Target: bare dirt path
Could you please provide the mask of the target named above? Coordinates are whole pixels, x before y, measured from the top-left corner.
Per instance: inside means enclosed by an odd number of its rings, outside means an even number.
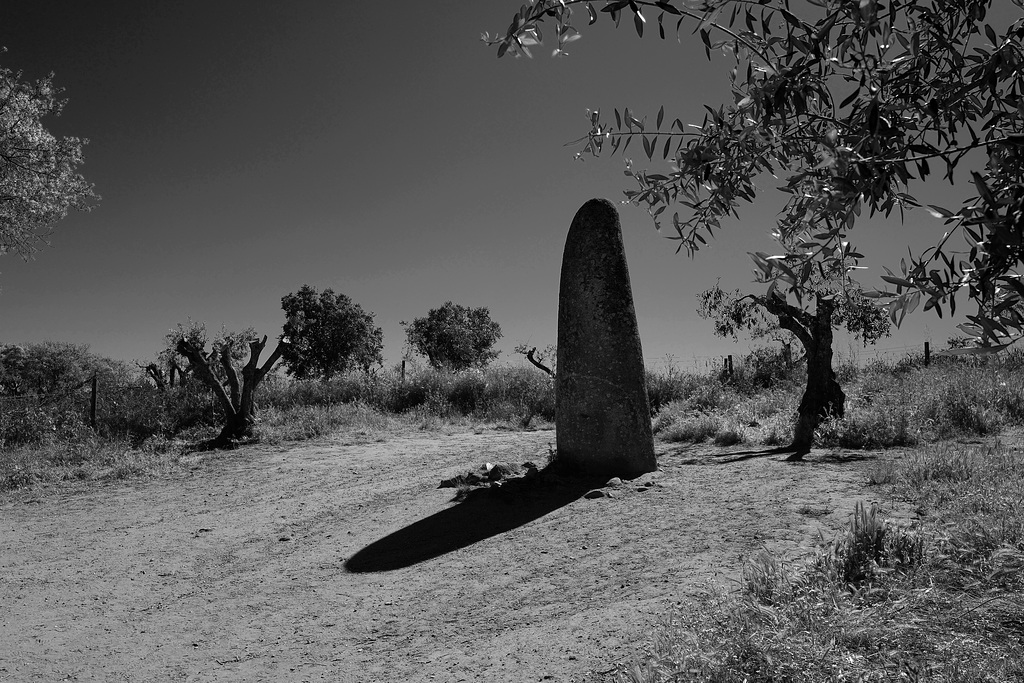
[[[554,431],[397,435],[382,443],[352,444],[340,440],[280,447],[257,446],[208,456],[187,472],[153,479],[18,492],[0,497],[0,681],[590,681],[640,651],[648,632],[672,602],[697,596],[709,582],[736,579],[744,558],[763,547],[797,553],[845,523],[856,501],[870,502],[884,493],[864,486],[864,460],[816,452],[803,464],[780,463],[778,456],[743,458],[715,449],[659,445],[659,471],[613,490],[614,496],[587,500],[579,489],[537,500],[452,504],[453,489],[436,489],[439,481],[486,462],[543,462]]]

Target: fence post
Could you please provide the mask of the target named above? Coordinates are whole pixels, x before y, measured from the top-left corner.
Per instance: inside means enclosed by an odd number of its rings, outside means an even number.
[[[930,363],[930,345],[928,341],[924,341],[924,363],[925,367],[928,367]]]
[[[403,359],[401,363],[401,379],[402,383],[404,383],[406,378],[406,361]]]
[[[97,375],[92,376],[91,389],[90,420],[90,426],[94,431],[96,428],[96,418],[97,396],[98,380]]]

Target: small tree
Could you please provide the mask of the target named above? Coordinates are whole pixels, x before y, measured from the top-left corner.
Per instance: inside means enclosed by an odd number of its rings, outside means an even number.
[[[525,343],[520,343],[514,348],[514,353],[522,355],[533,365],[553,378],[555,377],[557,356],[557,348],[553,345],[549,345],[542,351],[538,351],[537,347],[530,347]]]
[[[63,342],[44,341],[20,345],[0,345],[0,395],[20,396],[31,395],[40,397],[57,396],[75,391],[96,375],[105,383],[122,383],[128,381],[131,373],[127,365],[118,361],[98,356],[89,351],[88,345]]]
[[[211,351],[206,351],[207,334],[205,326],[192,324],[188,326],[179,325],[167,335],[168,343],[173,344],[175,351],[188,361],[190,372],[214,393],[224,413],[224,425],[219,435],[210,444],[215,447],[227,445],[233,440],[251,437],[256,419],[255,395],[258,385],[281,357],[285,346],[284,342],[280,342],[263,365],[259,365],[259,358],[267,343],[267,335],[259,339],[251,327],[240,333],[223,332],[213,341]],[[239,372],[235,367],[248,348],[248,360]]]
[[[207,332],[204,324],[194,322],[190,320],[185,324],[177,324],[176,329],[165,337],[165,345],[156,355],[156,359],[148,364],[136,363],[154,383],[159,391],[163,392],[174,388],[177,382],[184,386],[189,372],[189,366],[182,355],[177,350],[177,341],[181,338],[187,338],[200,348],[204,347],[208,340]]]
[[[744,295],[738,290],[726,293],[717,285],[699,295],[700,303],[697,314],[714,322],[716,335],[737,339],[742,331],[754,337],[762,337],[784,330],[797,339],[803,347],[807,364],[806,387],[799,407],[792,446],[792,459],[800,459],[813,445],[814,431],[822,419],[829,416],[843,417],[845,409],[845,395],[832,368],[833,344],[833,330],[842,326],[862,340],[865,346],[890,334],[890,321],[885,312],[870,303],[859,290],[830,291],[826,284],[819,281],[813,291],[814,309],[793,305],[774,287],[764,295]]]
[[[426,317],[414,319],[412,323],[402,322],[411,349],[427,358],[432,367],[462,370],[472,367],[484,367],[500,354],[492,348],[502,335],[500,325],[492,320],[487,307],[471,308],[454,304],[449,301],[439,308],[431,309]]]
[[[27,259],[45,243],[55,224],[64,218],[71,209],[86,211],[93,205],[89,201],[98,199],[91,185],[75,170],[83,163],[82,148],[87,141],[72,137],[57,138],[46,129],[41,120],[46,117],[59,115],[64,105],[50,77],[33,82],[21,81],[21,74],[0,67],[0,254],[11,251]]]
[[[381,328],[374,325],[374,314],[366,312],[345,294],[336,294],[329,287],[318,293],[314,287],[303,285],[297,292],[288,294],[281,299],[286,318],[281,339],[287,341],[282,357],[289,374],[299,379],[318,378],[328,379],[334,374],[358,367],[367,372],[374,365],[382,365],[383,332]]]

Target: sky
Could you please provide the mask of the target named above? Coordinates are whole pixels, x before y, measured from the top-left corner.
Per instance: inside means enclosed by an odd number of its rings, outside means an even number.
[[[57,226],[50,246],[26,263],[11,254],[0,260],[0,344],[54,340],[88,344],[95,353],[127,361],[151,361],[176,323],[192,319],[216,329],[252,327],[274,339],[282,330],[281,297],[305,284],[346,294],[375,316],[383,331],[387,364],[400,360],[406,339],[401,324],[449,301],[468,306],[486,306],[503,330],[501,362],[520,363],[512,350],[519,342],[542,348],[555,342],[559,269],[565,236],[576,209],[593,196],[620,202],[629,182],[620,156],[575,161],[571,142],[588,132],[587,108],[625,108],[700,123],[703,105],[729,102],[728,58],[706,59],[701,43],[688,34],[663,41],[602,20],[569,46],[570,57],[553,59],[541,48],[532,60],[501,58],[479,40],[482,31],[503,32],[519,4],[502,0],[413,2],[125,1],[5,0],[0,8],[0,64],[34,79],[52,72],[67,101],[63,115],[46,123],[53,133],[88,138],[82,172],[103,199],[93,212],[72,214]],[[645,360],[651,365],[709,363],[711,357],[745,353],[751,344],[718,339],[695,311],[699,292],[715,284],[760,293],[747,252],[776,250],[768,234],[781,202],[748,208],[693,260],[676,250],[640,208],[619,206]],[[861,282],[875,288],[884,265],[896,270],[901,256],[938,240],[943,223],[918,210],[904,223],[876,220],[859,223],[853,240],[867,257]],[[878,348],[942,347],[956,323],[919,311]],[[925,197],[947,205],[967,187],[927,189]],[[839,340],[839,352],[858,351],[851,341]],[[775,184],[770,177],[761,185],[771,200]]]

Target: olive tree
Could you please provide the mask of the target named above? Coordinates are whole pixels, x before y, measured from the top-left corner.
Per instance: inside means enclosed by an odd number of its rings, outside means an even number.
[[[627,159],[627,173],[637,187],[625,190],[626,199],[649,212],[658,228],[668,225],[679,249],[693,256],[746,204],[758,197],[758,181],[777,177],[784,199],[771,232],[778,245],[777,253],[752,252],[758,280],[769,286],[763,301],[812,312],[834,305],[812,291],[814,273],[838,274],[841,287],[857,287],[852,278],[863,257],[850,238],[861,216],[900,216],[923,205],[914,195],[926,177],[953,183],[956,171],[981,156],[983,161],[967,171],[973,195],[959,207],[927,206],[929,213],[946,224],[941,240],[882,277],[888,288],[868,293],[887,301],[890,319],[897,324],[922,303],[925,310],[956,312],[957,297],[965,294],[978,308],[961,329],[999,348],[1024,334],[1024,286],[1019,272],[1024,252],[1024,17],[1002,26],[987,23],[993,0],[809,0],[798,13],[787,0],[536,0],[519,8],[506,32],[482,37],[502,54],[530,55],[530,48],[541,43],[544,22],[553,24],[555,55],[564,55],[566,45],[579,37],[577,21],[581,15],[591,25],[605,15],[618,26],[624,18],[640,33],[682,36],[684,27],[704,45],[707,56],[723,53],[730,64],[731,102],[707,104],[704,120],[688,125],[660,110],[648,118],[628,108],[588,111],[589,132],[579,140],[578,156],[625,153],[630,145],[659,169],[639,169]],[[1024,0],[1006,0],[1021,9]]]
[[[799,406],[793,441],[790,447],[796,460],[808,452],[813,444],[814,432],[821,420],[829,416],[843,417],[845,410],[845,395],[832,368],[833,330],[842,327],[868,345],[890,334],[891,326],[885,311],[871,304],[859,290],[831,291],[826,281],[811,284],[814,301],[812,309],[788,303],[778,290],[771,290],[765,295],[743,294],[739,291],[725,292],[717,285],[699,294],[698,314],[713,321],[716,335],[737,339],[742,332],[756,338],[786,333],[796,339],[803,348],[807,366],[805,390]]]
[[[27,259],[45,243],[55,224],[65,218],[70,210],[89,210],[97,198],[92,187],[76,170],[83,162],[82,148],[86,141],[73,137],[56,137],[44,127],[43,118],[59,115],[64,105],[50,77],[34,81],[24,81],[19,73],[0,67],[0,254],[12,252]]]
[[[496,358],[500,353],[492,348],[502,336],[500,325],[491,319],[489,309],[485,307],[472,308],[447,302],[439,308],[431,309],[425,317],[417,318],[411,323],[401,322],[406,332],[408,345],[411,349],[427,358],[433,368],[445,368],[458,371],[474,367],[483,367]]]
[[[372,366],[382,364],[383,333],[381,328],[374,324],[374,314],[365,311],[349,297],[327,288],[320,292],[308,285],[304,285],[297,292],[288,294],[282,298],[282,307],[286,315],[282,338],[287,340],[282,357],[289,374],[299,379],[318,378],[329,379],[332,375],[357,367],[367,373]]]
[[[257,387],[281,357],[285,346],[283,342],[278,344],[264,363],[260,365],[260,356],[267,344],[267,335],[259,338],[251,327],[239,333],[223,331],[212,341],[210,350],[205,349],[209,338],[204,325],[191,323],[187,325],[180,324],[167,335],[168,344],[189,363],[189,373],[213,392],[224,414],[224,425],[219,435],[211,442],[212,446],[223,446],[252,435],[256,419],[255,395]],[[248,358],[240,370],[235,368],[247,354]]]

